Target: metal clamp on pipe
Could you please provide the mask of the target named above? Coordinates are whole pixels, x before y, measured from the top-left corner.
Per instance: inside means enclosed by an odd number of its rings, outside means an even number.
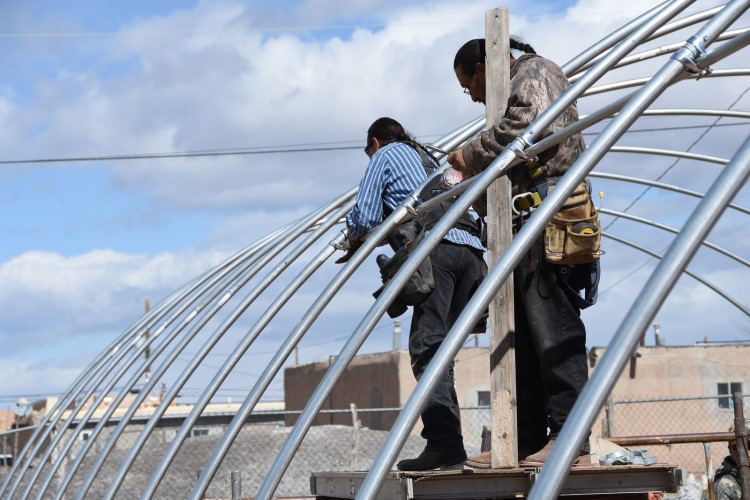
[[[686,71],[692,74],[697,74],[699,79],[711,73],[713,70],[709,67],[704,68],[698,65],[697,59],[707,53],[703,39],[696,36],[692,36],[681,49],[671,57],[682,64]]]

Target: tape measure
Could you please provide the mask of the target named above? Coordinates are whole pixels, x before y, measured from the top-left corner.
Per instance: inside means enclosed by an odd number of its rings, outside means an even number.
[[[582,222],[574,225],[571,229],[573,233],[585,235],[591,235],[595,234],[599,231],[599,227],[592,223],[586,222]]]

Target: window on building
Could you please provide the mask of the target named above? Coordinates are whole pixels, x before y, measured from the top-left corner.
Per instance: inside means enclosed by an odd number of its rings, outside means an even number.
[[[718,383],[717,386],[718,394],[720,397],[718,399],[718,404],[719,408],[729,409],[733,408],[732,401],[732,394],[736,392],[742,393],[742,382],[730,382],[728,383]]]
[[[79,434],[79,439],[82,441],[87,441],[89,438],[91,434],[91,432],[89,431],[84,431]]]
[[[209,432],[208,429],[192,429],[191,432],[191,437],[203,436],[208,435]]]
[[[484,407],[489,407],[491,404],[490,396],[490,392],[488,391],[478,391],[477,394],[477,406]]]

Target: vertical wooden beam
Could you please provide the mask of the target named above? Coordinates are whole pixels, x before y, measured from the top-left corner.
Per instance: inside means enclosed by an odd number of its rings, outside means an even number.
[[[490,304],[490,376],[492,419],[492,468],[516,467],[518,463],[517,448],[514,325],[513,276],[511,275]],[[510,92],[510,78],[509,17],[507,8],[497,8],[485,13],[486,44],[486,107],[488,127],[500,122],[505,113]],[[511,194],[510,181],[504,176],[494,182],[488,190],[488,258],[490,267],[494,264],[512,239]]]

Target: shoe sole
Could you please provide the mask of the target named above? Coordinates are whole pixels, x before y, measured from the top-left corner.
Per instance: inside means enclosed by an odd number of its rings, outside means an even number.
[[[572,466],[575,467],[584,467],[597,465],[593,461],[590,455],[583,455],[576,459]],[[544,465],[544,462],[527,460],[523,460],[519,462],[519,466],[527,466],[540,467]]]
[[[483,462],[476,462],[469,460],[468,460],[464,462],[465,465],[472,468],[485,469],[490,469],[492,464],[488,464]]]
[[[459,463],[457,464],[450,464],[452,465],[442,464],[434,468],[414,469],[402,469],[397,466],[397,470],[401,472],[415,472],[438,471],[443,471],[464,470],[464,463]]]
[[[456,464],[448,465],[442,465],[435,470],[438,470],[443,471],[462,470],[464,469],[464,462]]]

